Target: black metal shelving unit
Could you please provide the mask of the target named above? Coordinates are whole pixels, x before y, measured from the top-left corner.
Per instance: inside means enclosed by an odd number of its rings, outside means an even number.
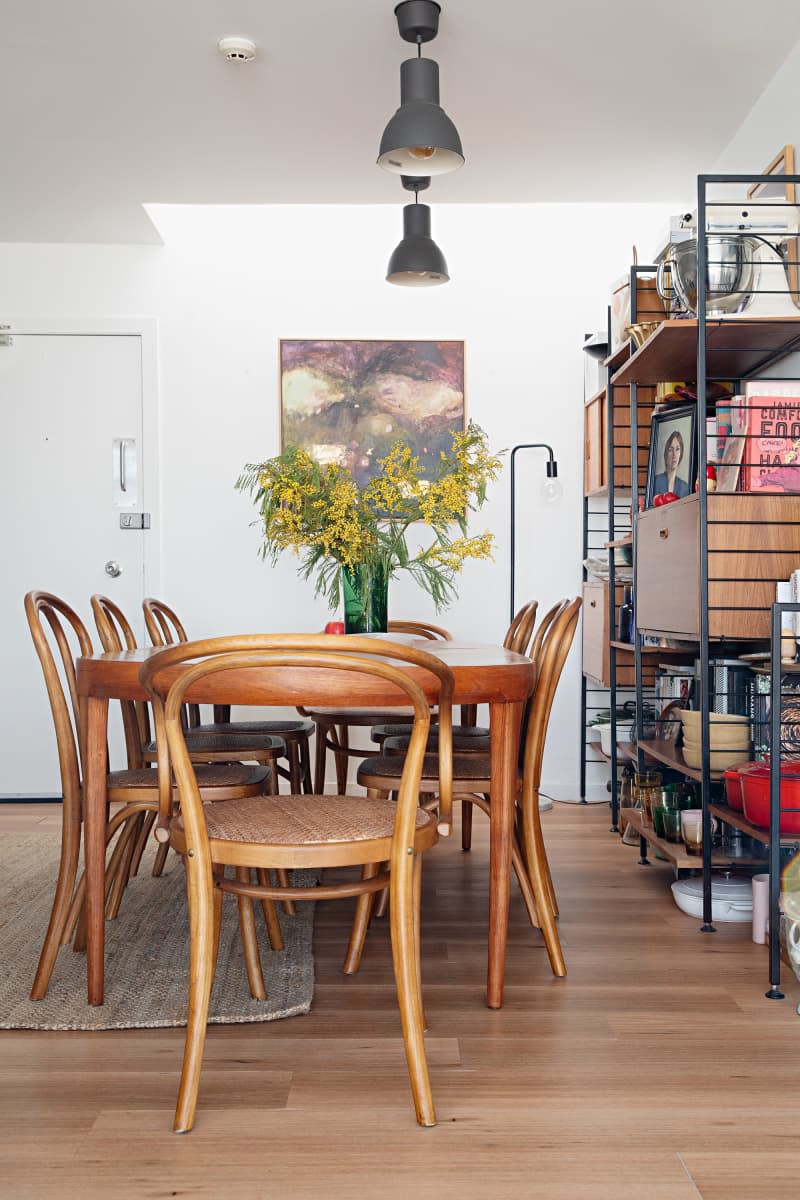
[[[697,270],[696,328],[697,460],[699,630],[697,644],[701,730],[701,765],[699,773],[703,816],[703,933],[713,933],[712,912],[712,813],[725,814],[712,795],[710,728],[717,710],[713,690],[711,650],[730,655],[741,652],[742,638],[718,634],[727,613],[728,629],[735,629],[737,612],[764,613],[764,645],[771,646],[771,786],[770,831],[768,837],[770,881],[770,998],[780,998],[779,916],[780,874],[782,860],[779,789],[780,754],[773,753],[781,744],[781,676],[787,665],[780,662],[780,623],[783,612],[800,610],[800,605],[753,603],[758,588],[772,585],[786,574],[773,575],[780,556],[797,554],[796,565],[800,569],[800,544],[792,529],[800,525],[800,493],[768,493],[779,498],[779,517],[769,523],[786,531],[785,542],[734,550],[749,566],[750,574],[737,571],[728,579],[720,566],[727,543],[709,545],[709,494],[707,484],[706,399],[710,382],[732,381],[737,394],[745,381],[768,374],[777,384],[800,381],[800,368],[790,375],[774,375],[780,363],[800,349],[800,304],[796,316],[769,317],[735,327],[741,316],[708,314],[713,302],[704,269]],[[800,186],[800,176],[721,175],[699,176],[695,251],[698,264],[718,265],[712,254],[720,225],[709,228],[708,210],[747,209],[747,223],[725,232],[725,237],[754,237],[775,249],[770,223],[778,224],[775,198],[719,199],[710,190],[730,197],[732,189]],[[798,258],[799,235],[787,236],[783,265],[794,294],[800,299]],[[729,493],[741,507],[742,517],[721,522],[735,528],[756,523],[745,508],[747,493]],[[688,325],[679,336],[682,349],[670,378],[686,378]],[[639,735],[643,700],[641,650],[636,648],[636,686]],[[636,370],[630,371],[632,429],[638,422]],[[790,295],[785,288],[752,288],[752,295]],[[748,459],[750,434],[744,433],[743,466],[755,465]],[[634,531],[634,578],[636,574],[638,536]],[[636,481],[634,477],[633,508],[637,508]],[[640,745],[638,756],[640,768],[645,758]],[[711,613],[717,633],[712,643]],[[716,563],[713,578],[709,570],[711,560]]]

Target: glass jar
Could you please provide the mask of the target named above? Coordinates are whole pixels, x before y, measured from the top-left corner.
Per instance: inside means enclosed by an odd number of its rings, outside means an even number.
[[[661,801],[662,783],[662,775],[659,771],[648,770],[634,774],[633,791],[633,797],[636,808],[642,811],[643,820],[648,824],[652,823],[652,816],[653,808]]]

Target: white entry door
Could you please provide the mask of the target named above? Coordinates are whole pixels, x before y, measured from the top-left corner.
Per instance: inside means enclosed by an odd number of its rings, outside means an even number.
[[[24,616],[23,597],[28,590],[55,592],[79,613],[99,650],[89,603],[91,593],[105,593],[120,605],[141,638],[146,548],[155,531],[134,528],[148,512],[152,483],[143,463],[143,339],[141,334],[18,333],[12,324],[12,345],[0,345],[0,511],[2,515],[2,582],[0,609],[3,681],[0,690],[0,796],[61,795],[54,731],[42,675]],[[118,720],[111,727],[111,766],[125,766]]]

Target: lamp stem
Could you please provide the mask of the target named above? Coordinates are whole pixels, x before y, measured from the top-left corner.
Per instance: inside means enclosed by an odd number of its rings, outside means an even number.
[[[511,496],[510,503],[511,510],[510,525],[510,622],[514,620],[515,610],[515,553],[516,549],[515,506],[516,471],[515,460],[517,452],[522,450],[539,449],[547,450],[548,460],[546,467],[548,478],[557,478],[557,465],[552,448],[546,443],[533,443],[531,444],[520,444],[513,447],[510,457]]]

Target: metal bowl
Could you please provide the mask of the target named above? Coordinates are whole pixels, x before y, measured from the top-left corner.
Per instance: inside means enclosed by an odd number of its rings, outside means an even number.
[[[659,328],[660,322],[641,322],[626,326],[625,332],[634,342],[636,347],[640,348],[653,333]]]
[[[756,258],[760,243],[753,237],[711,235],[706,238],[707,256],[706,279],[707,315],[712,317],[744,310],[750,302],[758,280],[759,267]],[[672,283],[679,301],[686,310],[697,313],[697,240],[691,239],[671,247]]]

